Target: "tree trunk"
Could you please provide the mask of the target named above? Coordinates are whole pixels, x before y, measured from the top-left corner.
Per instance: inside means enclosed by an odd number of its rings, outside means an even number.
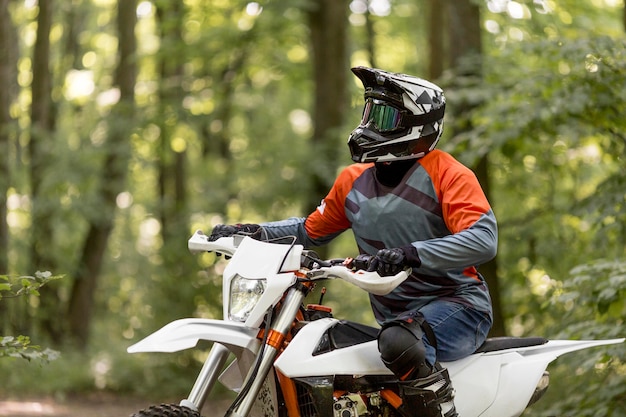
[[[13,24],[7,12],[0,14],[0,85],[4,86],[0,90],[0,275],[7,275],[9,271],[8,251],[9,247],[9,228],[7,220],[7,205],[8,191],[11,184],[11,142],[12,132],[15,128],[10,115],[10,106],[17,86],[15,65],[17,53],[15,49],[16,41]],[[13,321],[6,303],[0,303],[0,317],[4,318],[0,326],[0,335],[6,334],[13,331]],[[0,0],[0,10],[8,10],[9,0]]]
[[[47,244],[52,241],[51,213],[44,200],[42,184],[46,174],[46,152],[52,140],[52,120],[51,109],[52,105],[51,92],[51,72],[49,66],[50,47],[49,36],[52,20],[53,0],[40,0],[39,5],[39,12],[37,22],[36,42],[34,47],[33,66],[31,117],[31,133],[29,143],[29,147],[31,182],[33,205],[32,212],[33,220],[32,261],[35,268],[49,268],[54,266],[54,260],[48,255],[50,251]]]
[[[179,46],[183,44],[183,26],[186,10],[183,2],[158,1],[157,6],[157,17],[161,44],[159,70],[160,83],[159,96],[159,125],[161,130],[158,169],[158,186],[162,244],[160,255],[163,262],[161,269],[163,276],[170,278],[160,280],[153,294],[156,298],[182,300],[189,299],[190,287],[181,287],[180,282],[192,275],[191,266],[188,262],[181,261],[188,259],[185,243],[189,236],[187,183],[185,176],[187,165],[187,148],[172,147],[177,128],[185,123],[182,117],[184,113],[181,105],[185,93],[182,87],[184,75],[185,51]],[[163,311],[164,319],[192,315],[194,310],[194,304],[187,302],[172,302],[168,311]]]
[[[234,79],[243,69],[247,61],[249,50],[254,47],[255,27],[242,35],[243,41],[242,45],[233,48],[229,59],[225,66],[216,71],[219,75],[215,90],[217,106],[215,110],[203,123],[202,152],[205,159],[213,161],[217,158],[223,160],[225,167],[225,172],[219,185],[207,184],[208,192],[212,192],[210,187],[219,187],[223,198],[211,198],[206,209],[211,212],[226,213],[228,204],[231,199],[236,197],[237,193],[234,189],[233,185],[237,186],[236,176],[233,158],[230,148],[230,121],[233,113],[236,83]],[[219,123],[220,128],[215,131],[211,130],[211,123]]]
[[[374,27],[374,22],[371,14],[369,10],[369,6],[370,0],[368,0],[368,7],[365,13],[366,44],[366,50],[368,54],[370,63],[373,68],[378,68],[376,53],[375,43],[376,39]]]
[[[345,119],[345,115],[348,108],[347,95],[347,78],[350,73],[347,55],[347,16],[348,4],[346,0],[316,0],[311,6],[309,13],[309,22],[311,45],[313,58],[314,96],[313,122],[314,126],[312,147],[315,157],[311,159],[312,185],[311,192],[305,207],[307,214],[313,211],[327,193],[334,179],[339,161],[337,156],[343,153],[338,148],[337,135]],[[327,247],[322,247],[317,250],[322,257],[326,257]]]
[[[315,154],[319,155],[323,172],[318,169],[314,169],[313,180],[312,197],[307,204],[308,212],[312,211],[319,203],[321,198],[326,195],[335,176],[335,172],[339,162],[337,156],[342,153],[337,148],[337,135],[344,122],[348,106],[347,97],[347,78],[350,73],[347,56],[347,2],[343,0],[317,0],[312,4],[312,8],[309,12],[309,22],[312,53],[313,74],[315,88],[313,118],[314,122],[313,147]]]
[[[116,83],[120,90],[120,100],[113,109],[109,121],[109,132],[106,155],[98,193],[101,203],[101,218],[91,222],[78,265],[69,305],[68,318],[71,335],[80,348],[84,349],[87,345],[96,289],[109,237],[113,228],[117,195],[124,190],[131,151],[129,137],[133,127],[134,109],[134,91],[136,76],[136,39],[134,33],[136,22],[136,0],[118,1],[118,15],[117,20],[119,36],[118,64],[116,76]]]
[[[428,5],[429,25],[428,23],[429,65],[429,69],[428,73],[431,80],[435,80],[441,76],[445,67],[444,34],[445,22],[444,18],[445,14],[445,3],[440,0],[429,0]]]
[[[449,46],[451,67],[456,70],[457,76],[476,78],[476,83],[480,83],[482,78],[481,59],[482,48],[481,43],[480,14],[478,3],[471,0],[448,1],[450,42]],[[497,257],[491,261],[481,266],[480,270],[489,285],[494,311],[494,324],[491,331],[491,336],[502,336],[506,334],[500,296],[499,281],[497,273]],[[488,153],[479,160],[474,169],[488,199],[492,202],[490,190],[489,163]],[[461,123],[455,123],[456,133],[462,130],[471,128],[471,122],[469,116],[473,106],[468,103],[458,103],[455,109],[455,122],[461,121]]]
[[[31,123],[28,147],[32,203],[31,216],[31,265],[34,270],[55,271],[56,265],[52,250],[55,246],[53,222],[55,210],[55,200],[47,195],[44,182],[49,175],[49,154],[54,145],[54,134],[53,105],[51,94],[52,77],[50,69],[50,42],[49,38],[52,22],[53,0],[42,0],[38,2],[39,10],[33,57],[31,93]],[[47,286],[41,293],[39,312],[42,329],[49,335],[53,342],[58,343],[62,335],[61,321],[57,318],[61,316],[61,302],[58,291],[58,285]]]
[[[164,249],[171,243],[178,245],[180,225],[184,218],[183,212],[186,206],[185,180],[183,176],[185,171],[186,150],[172,149],[171,141],[175,133],[175,129],[180,120],[180,103],[184,94],[181,85],[184,74],[183,67],[183,59],[177,46],[183,44],[182,36],[184,11],[182,3],[174,2],[157,2],[157,13],[161,37],[160,72],[161,86],[159,92],[159,101],[161,120],[158,190],[160,199],[160,211],[161,231]],[[163,252],[167,255],[166,248]]]
[[[8,274],[8,251],[9,233],[7,219],[7,204],[8,190],[11,184],[11,173],[10,166],[11,154],[10,149],[11,137],[10,133],[11,127],[10,105],[12,100],[11,94],[15,84],[15,74],[14,65],[16,61],[14,56],[15,42],[13,34],[13,25],[9,14],[5,12],[0,14],[0,85],[4,86],[0,90],[0,249],[0,274]],[[0,10],[8,10],[8,0],[0,0]]]

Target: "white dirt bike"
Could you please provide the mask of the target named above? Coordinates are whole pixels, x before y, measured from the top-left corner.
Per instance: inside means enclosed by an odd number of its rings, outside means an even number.
[[[224,417],[402,417],[398,411],[402,401],[398,394],[398,381],[380,359],[376,339],[378,328],[333,318],[328,308],[320,304],[304,306],[303,301],[318,281],[333,279],[343,280],[373,294],[387,294],[408,277],[408,271],[382,277],[375,272],[356,271],[351,260],[319,260],[314,252],[306,250],[292,240],[286,243],[264,242],[241,236],[224,237],[212,242],[199,230],[190,238],[188,245],[192,254],[207,251],[232,257],[223,274],[223,320],[191,318],[174,321],[128,348],[128,352],[174,352],[195,347],[200,340],[215,342],[187,398],[176,404],[159,404],[135,413],[133,417],[198,417],[210,392],[218,381],[238,393]],[[563,354],[596,346],[621,343],[624,339],[578,341],[537,338],[493,338],[487,340],[473,355],[457,361],[442,363],[448,370],[456,393],[454,402],[461,417],[517,417],[542,395],[549,383],[548,364]]]

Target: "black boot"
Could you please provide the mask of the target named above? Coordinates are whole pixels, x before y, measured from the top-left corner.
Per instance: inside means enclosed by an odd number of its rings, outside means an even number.
[[[399,390],[403,403],[399,410],[404,417],[458,417],[453,401],[454,393],[447,369],[440,369],[431,374],[426,377],[412,380],[403,381],[399,383]]]

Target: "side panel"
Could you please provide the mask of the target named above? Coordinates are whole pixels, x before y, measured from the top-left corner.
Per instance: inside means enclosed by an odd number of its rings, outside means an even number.
[[[391,373],[381,360],[376,345],[374,341],[314,356],[313,351],[326,330],[336,324],[338,320],[329,318],[312,321],[301,329],[275,363],[275,367],[279,369],[284,375],[290,378],[309,376],[318,376],[342,374],[347,375],[377,374],[382,375]]]

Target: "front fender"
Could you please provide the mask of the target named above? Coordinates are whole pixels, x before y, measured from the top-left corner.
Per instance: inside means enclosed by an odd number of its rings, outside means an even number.
[[[171,353],[195,347],[200,340],[216,342],[224,345],[232,351],[234,347],[246,349],[254,353],[258,350],[257,330],[246,327],[241,323],[219,320],[190,318],[173,321],[140,341],[127,348],[128,353],[151,352],[162,352]]]

